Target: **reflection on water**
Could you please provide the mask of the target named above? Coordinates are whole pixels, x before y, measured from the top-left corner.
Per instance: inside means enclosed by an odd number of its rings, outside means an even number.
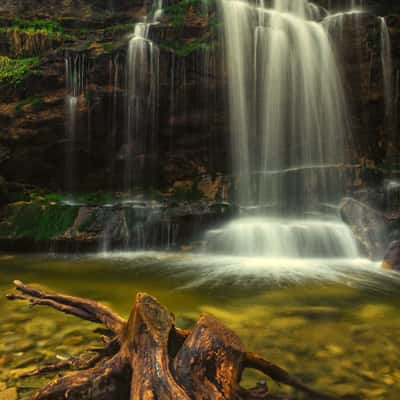
[[[176,315],[178,326],[185,328],[191,326],[202,311],[214,314],[239,334],[249,350],[260,352],[266,357],[282,365],[306,381],[326,390],[332,390],[353,399],[397,400],[400,392],[400,363],[398,355],[400,340],[399,284],[397,276],[380,271],[376,265],[364,260],[306,260],[247,258],[216,256],[149,253],[121,253],[77,258],[32,256],[28,257],[0,256],[0,392],[6,387],[17,387],[21,399],[47,381],[50,377],[21,379],[20,375],[38,363],[49,362],[75,355],[91,344],[98,344],[98,336],[92,332],[94,325],[42,308],[30,308],[22,303],[5,302],[4,293],[12,288],[11,280],[18,279],[28,282],[38,282],[55,290],[92,298],[108,304],[124,316],[128,316],[136,291],[145,291],[154,295]],[[250,372],[245,375],[246,384],[251,385],[259,377]],[[279,392],[284,388],[274,387]]]

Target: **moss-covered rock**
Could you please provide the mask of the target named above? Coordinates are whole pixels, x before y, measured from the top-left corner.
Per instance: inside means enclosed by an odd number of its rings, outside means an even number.
[[[10,204],[7,208],[6,217],[0,224],[0,237],[4,238],[19,239],[31,239],[37,241],[42,241],[55,239],[66,231],[73,223],[78,212],[78,207],[63,205],[52,203],[47,203],[35,201],[29,202],[21,202]]]

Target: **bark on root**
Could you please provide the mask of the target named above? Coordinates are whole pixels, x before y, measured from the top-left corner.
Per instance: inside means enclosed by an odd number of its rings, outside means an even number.
[[[48,384],[32,396],[31,400],[202,400],[283,400],[288,398],[272,394],[264,381],[248,391],[239,385],[245,368],[256,369],[275,381],[290,386],[306,395],[306,399],[331,400],[335,397],[314,390],[292,376],[285,370],[254,353],[246,352],[240,338],[211,315],[202,314],[193,329],[189,331],[179,330],[174,324],[174,316],[152,296],[144,293],[137,293],[134,306],[128,321],[100,303],[86,299],[54,293],[49,293],[27,285],[19,281],[14,281],[17,292],[7,296],[9,300],[27,300],[33,305],[44,305],[85,320],[103,324],[106,329],[99,329],[99,333],[106,333],[103,337],[105,344],[104,349],[92,349],[96,354],[88,360],[76,358],[52,365],[48,365],[31,372],[29,376],[64,370],[68,371],[65,375]]]

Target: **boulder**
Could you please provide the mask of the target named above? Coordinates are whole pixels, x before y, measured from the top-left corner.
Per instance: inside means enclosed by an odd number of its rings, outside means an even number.
[[[399,240],[391,242],[387,250],[382,263],[382,266],[384,269],[400,271],[400,240]]]
[[[371,259],[376,260],[381,259],[384,254],[387,237],[387,229],[384,215],[380,212],[359,201],[352,198],[345,198],[340,205],[340,213],[343,220],[346,223],[350,226],[357,241],[361,253]]]

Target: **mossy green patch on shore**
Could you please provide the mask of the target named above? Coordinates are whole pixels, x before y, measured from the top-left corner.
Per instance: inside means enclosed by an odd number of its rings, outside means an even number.
[[[78,212],[78,207],[56,204],[43,204],[36,202],[22,202],[12,204],[8,206],[8,216],[0,225],[0,236],[4,238],[14,238],[18,239],[23,238],[32,239],[37,241],[44,240],[51,240],[64,233],[74,222]]]

